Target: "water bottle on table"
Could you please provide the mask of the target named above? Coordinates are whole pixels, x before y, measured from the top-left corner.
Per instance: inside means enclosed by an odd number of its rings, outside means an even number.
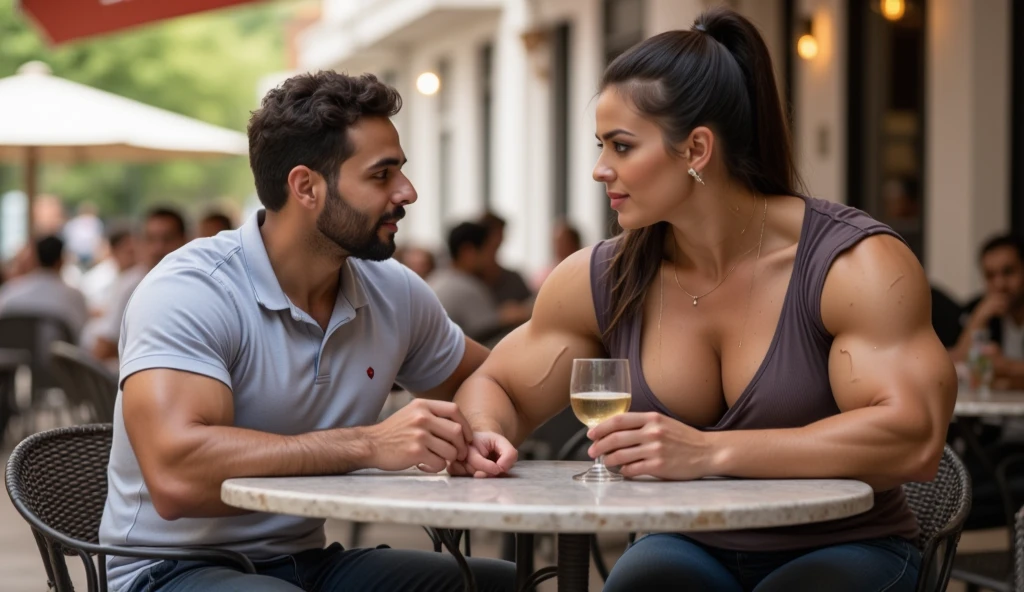
[[[988,330],[982,329],[973,332],[968,358],[968,363],[970,371],[970,389],[982,396],[988,396],[991,392],[991,386],[994,374],[992,359],[989,353],[991,342]]]

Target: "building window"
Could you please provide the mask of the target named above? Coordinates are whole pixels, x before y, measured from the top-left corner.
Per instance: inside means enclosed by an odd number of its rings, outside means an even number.
[[[626,50],[644,39],[644,0],[604,0],[604,41],[605,63],[609,63]]]
[[[447,223],[448,216],[451,211],[452,192],[450,167],[452,163],[451,154],[452,121],[451,110],[451,70],[449,58],[442,58],[437,65],[437,75],[440,80],[440,86],[436,95],[439,126],[438,149],[438,186],[440,210],[442,222]]]
[[[563,219],[568,216],[569,204],[569,71],[571,62],[570,55],[570,24],[564,23],[554,28],[553,32],[551,77],[552,83],[552,100],[553,191],[555,219]]]
[[[862,209],[876,219],[889,225],[905,239],[920,260],[924,258],[924,147],[925,55],[925,0],[906,2],[906,10],[898,20],[888,20],[869,2],[849,2],[849,12],[848,125],[847,200],[850,205]]]
[[[484,211],[490,211],[492,207],[492,189],[493,165],[492,161],[493,149],[492,145],[493,139],[493,44],[487,43],[479,50],[479,91],[481,126],[481,171],[481,199]]]
[[[622,53],[645,38],[644,23],[644,0],[604,0],[603,11],[603,45],[605,61],[605,65],[609,64]],[[616,212],[609,207],[607,209],[605,234],[606,238],[619,234],[622,230],[618,224]],[[606,189],[601,187],[600,191],[603,198]]]
[[[1011,230],[1018,235],[1024,234],[1024,4],[1018,1],[1010,3],[1011,17],[1011,66],[1012,70],[1011,111],[1011,195]]]

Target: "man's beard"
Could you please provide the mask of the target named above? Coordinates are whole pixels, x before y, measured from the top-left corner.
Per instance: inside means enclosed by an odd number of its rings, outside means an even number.
[[[379,236],[379,230],[386,223],[393,223],[405,217],[404,207],[398,205],[392,213],[383,215],[376,223],[372,223],[370,216],[353,208],[343,198],[333,183],[328,183],[328,194],[324,208],[317,219],[317,228],[324,236],[351,256],[359,259],[382,261],[391,257],[396,249],[393,234],[382,240]]]

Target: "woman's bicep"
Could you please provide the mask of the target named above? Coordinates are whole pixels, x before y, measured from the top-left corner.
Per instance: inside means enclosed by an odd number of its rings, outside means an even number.
[[[520,416],[532,424],[539,424],[563,409],[569,403],[569,383],[573,359],[603,357],[606,353],[598,333],[589,279],[589,252],[578,252],[552,273],[537,299],[531,320],[513,331],[496,346],[481,369],[481,373],[491,378],[507,393]]]
[[[931,325],[930,288],[921,266],[907,247],[891,236],[869,237],[839,257],[829,273],[822,296],[822,320],[834,336],[829,361],[830,381],[837,404],[842,411],[872,406],[889,406],[903,417],[908,431],[933,439],[938,432],[945,433],[956,394],[956,376],[949,356]]]

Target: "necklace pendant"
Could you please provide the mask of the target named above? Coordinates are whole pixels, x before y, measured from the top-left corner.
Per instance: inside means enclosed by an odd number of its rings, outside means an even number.
[[[696,307],[698,303],[698,298],[695,297],[693,300],[693,306]]]

